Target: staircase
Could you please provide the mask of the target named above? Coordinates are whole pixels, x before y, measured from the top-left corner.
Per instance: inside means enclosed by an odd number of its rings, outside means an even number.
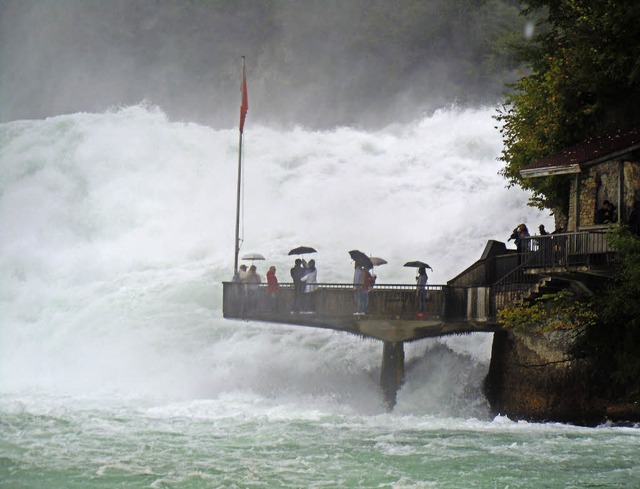
[[[559,292],[567,288],[566,282],[555,278],[544,276],[546,277],[540,277],[539,281],[535,284],[515,302],[519,304],[532,304],[537,299],[542,296]]]

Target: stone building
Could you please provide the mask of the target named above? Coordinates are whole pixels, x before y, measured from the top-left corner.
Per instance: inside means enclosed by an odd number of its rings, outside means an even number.
[[[598,210],[602,209],[605,201],[612,203],[615,208],[615,222],[625,222],[628,218],[635,201],[640,199],[640,130],[631,130],[597,138],[593,138],[537,161],[521,170],[521,175],[526,178],[562,175],[571,175],[568,217],[566,224],[561,226],[567,232],[585,231],[603,226],[598,217]]]

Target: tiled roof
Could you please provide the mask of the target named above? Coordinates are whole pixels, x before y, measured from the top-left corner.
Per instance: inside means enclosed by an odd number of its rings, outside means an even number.
[[[523,170],[529,170],[584,164],[609,156],[619,155],[629,148],[640,147],[640,128],[628,131],[621,131],[605,136],[590,139],[543,158],[522,169]]]

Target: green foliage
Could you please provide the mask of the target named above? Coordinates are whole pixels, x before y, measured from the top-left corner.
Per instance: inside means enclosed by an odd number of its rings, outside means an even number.
[[[518,331],[536,333],[561,329],[566,330],[589,327],[595,324],[596,316],[590,301],[577,299],[570,291],[562,291],[555,294],[547,294],[539,298],[531,305],[518,305],[506,307],[498,312],[498,322],[507,329]]]
[[[531,71],[511,85],[503,107],[495,118],[501,123],[504,147],[501,158],[506,164],[502,173],[512,185],[517,184],[534,192],[533,204],[539,207],[567,209],[566,177],[523,179],[519,173],[520,169],[543,157],[583,140],[618,129],[630,128],[640,124],[640,3],[635,0],[523,0],[525,15],[546,12],[546,18],[540,27],[545,29],[533,39],[530,45],[517,47],[518,53]]]
[[[573,353],[576,357],[586,359],[592,364],[595,382],[612,395],[634,395],[640,399],[640,238],[632,234],[624,227],[615,226],[610,232],[608,237],[611,244],[618,252],[617,272],[615,277],[594,301],[598,312],[598,320],[594,327],[587,329]]]

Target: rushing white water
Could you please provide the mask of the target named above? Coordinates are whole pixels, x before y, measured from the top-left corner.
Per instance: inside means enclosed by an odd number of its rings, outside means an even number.
[[[347,353],[335,347],[313,359],[308,348],[266,341],[238,323],[220,323],[220,282],[232,275],[238,130],[216,131],[192,124],[171,122],[156,108],[132,107],[105,114],[78,114],[2,125],[2,234],[0,271],[2,275],[2,389],[53,388],[62,392],[124,391],[156,394],[211,395],[220,381],[226,387],[248,382],[248,373],[234,368],[234,350],[249,350],[257,363],[288,369],[288,364],[331,363]],[[282,133],[262,127],[248,129],[245,140],[243,252],[258,251],[280,270],[280,279],[285,282],[291,260],[287,250],[304,243],[316,247],[320,281],[348,281],[352,271],[348,251],[355,248],[386,258],[389,263],[377,269],[381,283],[412,283],[414,270],[401,267],[405,260],[426,259],[434,269],[430,283],[443,283],[478,258],[488,238],[504,239],[517,222],[549,223],[549,218],[526,206],[527,194],[508,188],[498,174],[500,141],[491,119],[492,110],[452,110],[439,112],[409,127],[394,127],[374,135],[343,127],[329,132],[310,132],[300,129]],[[290,334],[309,336],[309,330]]]
[[[319,365],[344,357],[347,352],[335,347],[317,357],[297,340],[287,347],[274,331],[257,334],[220,321],[220,282],[231,277],[238,142],[237,130],[215,131],[196,125],[171,122],[156,108],[132,107],[105,114],[80,114],[6,124],[2,128],[2,226],[1,259],[3,320],[2,389],[52,389],[63,392],[115,391],[205,396],[226,388],[251,382],[247,367],[234,368],[238,351],[250,351],[257,364],[310,366],[309,375]],[[244,251],[258,251],[279,268],[281,281],[287,280],[288,250],[303,243],[316,247],[320,281],[349,281],[352,269],[347,251],[356,248],[385,258],[390,262],[377,270],[381,283],[412,283],[414,270],[401,267],[405,260],[426,259],[434,269],[430,282],[442,283],[478,258],[488,238],[503,239],[517,222],[548,222],[549,218],[526,206],[527,194],[507,188],[498,174],[500,141],[491,121],[491,109],[442,111],[409,127],[395,127],[374,135],[344,128],[326,132],[279,132],[263,127],[248,129],[244,142]]]
[[[523,425],[491,417],[481,391],[491,340],[490,334],[418,342],[407,346],[407,376],[393,413],[386,413],[378,387],[381,347],[378,343],[331,331],[223,320],[221,316],[221,283],[232,275],[238,133],[167,120],[158,108],[130,107],[103,114],[78,114],[0,125],[0,430],[0,477],[22,487],[41,487],[42,481],[53,480],[49,487],[104,487],[99,484],[145,487],[467,487],[504,487],[535,475],[547,462],[530,462],[535,455],[553,462],[575,449],[575,458],[608,474],[594,480],[626,482],[639,475],[630,460],[640,444],[637,430],[596,432],[568,427]],[[412,124],[369,133],[343,127],[324,132],[280,131],[246,124],[243,253],[258,252],[267,256],[259,271],[275,263],[281,281],[287,281],[291,247],[315,246],[320,282],[349,281],[352,269],[348,251],[355,248],[389,260],[376,270],[381,283],[412,283],[414,270],[401,267],[405,260],[426,260],[434,269],[429,283],[444,283],[479,258],[487,239],[505,240],[518,222],[554,228],[550,217],[526,206],[528,194],[505,186],[497,159],[502,145],[489,109],[443,110]],[[580,479],[558,472],[553,476],[566,484],[512,485],[516,487],[579,487]],[[605,461],[593,459],[591,448],[613,445]],[[460,453],[470,453],[465,476],[456,475]],[[504,464],[486,471],[495,456]],[[431,476],[424,474],[425,460],[431,461]]]

